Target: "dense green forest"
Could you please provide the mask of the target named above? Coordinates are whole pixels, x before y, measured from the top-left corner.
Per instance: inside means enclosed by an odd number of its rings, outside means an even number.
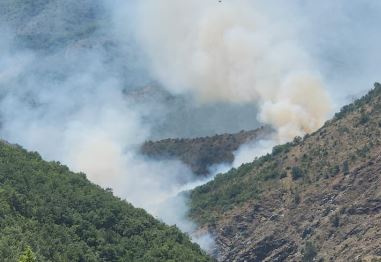
[[[12,145],[2,141],[0,145],[0,255],[1,261],[25,261],[25,254],[30,249],[38,261],[194,261],[207,261],[211,260],[200,249],[197,245],[192,243],[187,235],[183,234],[174,226],[170,227],[158,221],[141,209],[135,208],[130,204],[115,197],[110,190],[105,190],[89,182],[84,174],[70,172],[68,168],[56,162],[45,162],[38,153],[31,153],[16,145]]]

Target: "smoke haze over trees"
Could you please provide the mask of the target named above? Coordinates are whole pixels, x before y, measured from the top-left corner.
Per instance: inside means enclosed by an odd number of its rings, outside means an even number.
[[[177,223],[183,230],[192,231],[195,226],[184,218],[188,208],[183,200],[173,201],[174,205],[165,210],[159,205],[178,194],[183,187],[197,180],[187,166],[176,160],[156,161],[139,155],[139,146],[149,139],[156,138],[210,135],[256,128],[263,123],[272,125],[277,130],[276,142],[288,140],[319,128],[335,109],[356,95],[379,75],[380,54],[378,47],[381,37],[378,32],[381,3],[375,0],[355,1],[320,1],[315,3],[272,1],[191,1],[163,0],[117,1],[73,1],[21,1],[5,0],[0,3],[0,99],[1,137],[32,150],[37,150],[48,160],[59,160],[74,170],[86,172],[90,180],[104,187],[112,187],[115,193],[169,223]],[[180,215],[173,220],[173,209]],[[250,149],[245,154],[256,156]]]

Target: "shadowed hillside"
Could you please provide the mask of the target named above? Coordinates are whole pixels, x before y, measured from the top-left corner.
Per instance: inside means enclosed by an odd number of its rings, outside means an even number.
[[[249,131],[244,131],[234,134],[227,134],[217,135],[210,137],[203,137],[191,139],[168,139],[157,141],[149,141],[144,144],[143,145],[141,150],[143,154],[156,159],[179,159],[189,166],[195,174],[202,175],[208,175],[208,168],[213,165],[223,163],[232,163],[234,159],[233,153],[243,144],[252,141],[264,138],[271,133],[271,129],[268,127],[262,127],[258,129]]]
[[[216,235],[220,261],[281,261],[285,260],[298,261],[360,261],[381,258],[381,227],[379,221],[381,214],[381,85],[376,83],[374,89],[368,94],[350,105],[346,106],[320,129],[314,133],[303,138],[297,138],[291,143],[275,147],[272,154],[264,156],[254,162],[244,165],[225,174],[218,175],[215,180],[197,188],[191,192],[191,208],[190,216]]]

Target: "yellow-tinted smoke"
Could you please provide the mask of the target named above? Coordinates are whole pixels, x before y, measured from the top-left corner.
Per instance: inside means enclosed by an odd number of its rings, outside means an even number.
[[[270,124],[277,129],[281,141],[288,140],[297,135],[312,131],[322,125],[330,110],[330,101],[318,74],[315,74],[309,56],[297,42],[297,34],[287,22],[262,10],[257,1],[240,0],[223,2],[198,0],[188,1],[164,0],[141,0],[139,6],[137,29],[139,39],[151,62],[152,70],[168,89],[174,93],[191,94],[202,103],[222,102],[239,103],[256,103],[260,105],[260,113],[258,117],[262,122]]]

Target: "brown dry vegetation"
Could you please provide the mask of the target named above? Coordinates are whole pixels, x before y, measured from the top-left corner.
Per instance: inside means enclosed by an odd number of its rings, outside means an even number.
[[[355,261],[378,259],[381,255],[381,157],[381,86],[375,83],[375,88],[369,94],[346,107],[318,131],[302,139],[298,137],[291,143],[274,148],[273,153],[225,174],[220,175],[213,181],[191,192],[191,211],[190,216],[215,235],[218,246],[218,258],[222,261]]]

